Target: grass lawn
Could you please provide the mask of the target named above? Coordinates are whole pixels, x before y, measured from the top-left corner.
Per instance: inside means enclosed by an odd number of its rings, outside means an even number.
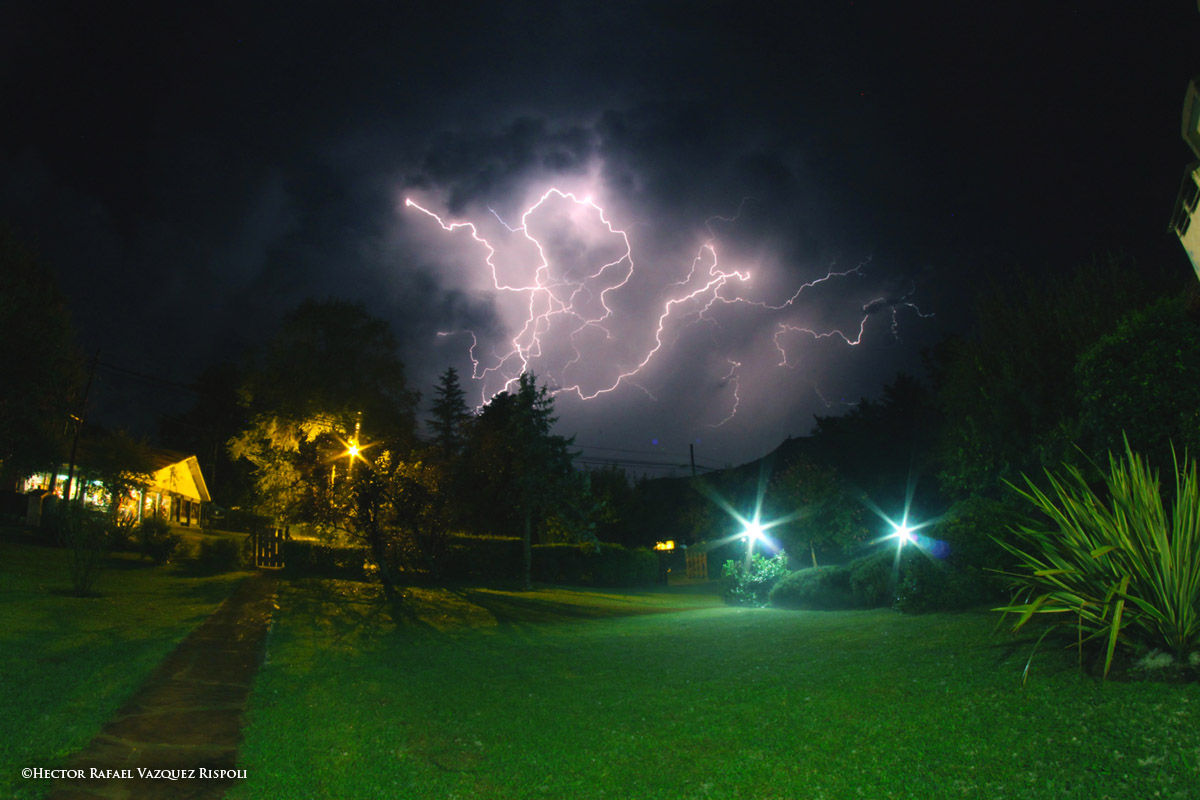
[[[25,767],[60,768],[70,754],[84,747],[164,657],[228,595],[243,573],[198,577],[183,573],[175,566],[154,567],[135,555],[113,555],[95,587],[100,597],[72,598],[66,551],[0,539],[0,797],[34,798],[50,790],[50,781],[22,780],[20,770]]]
[[[409,615],[397,623],[382,611],[370,587],[346,582],[310,580],[284,586],[266,664],[256,680],[240,766],[249,772],[230,798],[891,798],[1200,798],[1200,685],[1105,683],[1079,675],[1073,655],[1044,645],[1025,688],[1019,680],[1032,643],[995,632],[995,614],[904,616],[891,612],[803,612],[724,608],[709,598],[672,594],[621,594],[545,589],[526,594],[479,590],[411,590]]]

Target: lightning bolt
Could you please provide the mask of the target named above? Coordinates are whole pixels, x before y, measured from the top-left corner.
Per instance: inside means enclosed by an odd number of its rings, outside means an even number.
[[[472,221],[452,221],[408,197],[403,205],[428,217],[449,234],[465,233],[482,252],[483,262],[495,291],[519,297],[524,317],[505,344],[484,356],[474,331],[440,332],[439,336],[469,334],[473,380],[481,382],[482,403],[500,391],[510,390],[523,372],[536,370],[554,386],[552,392],[573,394],[583,401],[591,401],[628,384],[655,398],[638,378],[670,347],[686,325],[703,321],[717,327],[716,308],[739,305],[770,314],[788,313],[802,295],[827,282],[861,274],[869,259],[848,270],[829,269],[823,276],[802,284],[779,303],[748,298],[741,291],[751,281],[750,271],[722,266],[716,243],[715,222],[734,223],[741,216],[747,197],[732,217],[712,216],[705,223],[709,238],[700,243],[681,280],[664,282],[656,288],[659,298],[645,311],[653,326],[650,335],[628,333],[613,302],[619,297],[647,298],[645,288],[634,282],[639,273],[629,232],[616,226],[604,209],[591,198],[551,187],[522,212],[516,225],[507,223],[494,209],[487,209],[499,224],[497,235],[507,241],[488,236]],[[909,300],[911,292],[893,301],[881,297],[865,305],[857,332],[852,336],[839,330],[821,331],[781,321],[773,339],[781,358],[780,366],[793,367],[782,339],[798,334],[816,339],[839,338],[850,347],[861,343],[868,319],[885,308],[891,310],[893,335],[897,335],[896,307],[909,307],[925,317]],[[572,224],[596,226],[610,244],[603,258],[588,252],[555,258],[554,234],[541,232],[543,213],[550,217],[565,210],[572,215]],[[731,369],[721,380],[721,385],[734,384],[732,405],[727,416],[711,427],[720,427],[736,415],[740,401],[739,361],[727,358]],[[502,247],[523,249],[529,256],[515,269],[500,257]],[[607,378],[576,377],[599,362],[608,370]],[[640,341],[629,354],[618,346],[631,338]]]
[[[742,366],[740,362],[728,359],[731,369],[721,380],[721,385],[724,386],[732,382],[734,388],[733,395],[733,405],[728,415],[720,421],[709,426],[715,428],[720,427],[736,416],[737,410],[740,403],[740,383],[737,376],[737,370]]]

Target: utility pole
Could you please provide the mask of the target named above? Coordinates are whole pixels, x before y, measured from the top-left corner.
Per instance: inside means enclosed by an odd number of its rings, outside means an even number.
[[[691,475],[694,479],[696,476],[696,467],[694,453],[694,444],[690,443],[689,444],[690,463],[691,469]]]
[[[64,494],[64,498],[68,503],[71,499],[74,479],[75,462],[77,453],[77,446],[86,415],[87,404],[93,379],[98,363],[99,352],[98,348],[93,359],[86,384],[79,415],[74,417],[76,424],[71,449],[68,469],[67,482]]]

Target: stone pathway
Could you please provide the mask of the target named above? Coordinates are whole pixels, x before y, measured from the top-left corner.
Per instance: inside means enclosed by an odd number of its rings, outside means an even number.
[[[223,604],[172,652],[83,752],[73,757],[66,768],[83,771],[85,779],[58,781],[48,796],[49,800],[124,800],[128,798],[177,798],[181,800],[217,800],[239,777],[220,773],[235,770],[244,708],[255,675],[264,658],[267,633],[275,605],[275,577],[261,571],[241,582]],[[109,777],[95,776],[94,769]]]

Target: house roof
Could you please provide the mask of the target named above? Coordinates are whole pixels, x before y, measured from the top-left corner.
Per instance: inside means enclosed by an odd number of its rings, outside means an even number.
[[[152,464],[155,468],[151,486],[152,490],[168,491],[200,502],[212,502],[201,471],[198,460],[195,456],[164,450],[152,450]]]
[[[183,452],[157,448],[147,448],[148,465],[151,471],[151,482],[147,490],[168,492],[200,502],[212,502],[197,457]],[[101,459],[96,455],[98,448],[103,447],[103,440],[81,441],[77,461],[81,468],[86,470],[89,464]]]

